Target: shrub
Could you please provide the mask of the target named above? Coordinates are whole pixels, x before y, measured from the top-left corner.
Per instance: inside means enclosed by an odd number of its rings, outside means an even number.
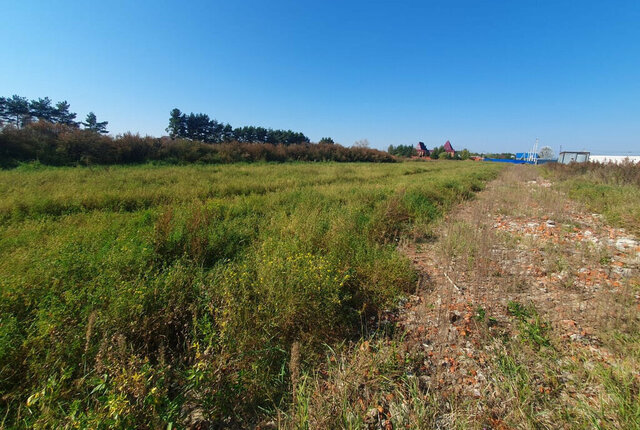
[[[127,133],[112,138],[90,130],[82,130],[61,124],[55,124],[44,121],[40,121],[18,129],[8,125],[0,131],[0,167],[13,167],[22,162],[38,161],[44,164],[52,165],[131,164],[152,161],[161,161],[178,164],[191,163],[220,163],[270,161],[274,162],[295,161],[341,161],[394,162],[393,157],[384,152],[367,148],[348,148],[325,141],[318,144],[304,143],[293,144],[249,143],[234,142],[215,144],[183,139],[178,139],[143,137],[137,134]]]

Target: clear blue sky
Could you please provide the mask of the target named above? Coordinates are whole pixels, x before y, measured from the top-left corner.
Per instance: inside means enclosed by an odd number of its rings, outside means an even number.
[[[520,1],[314,1],[224,1],[172,2],[156,1],[88,2],[23,0],[2,2],[0,17],[0,93],[68,100],[73,110],[83,117],[92,109],[100,120],[108,120],[111,133],[131,131],[158,136],[164,133],[171,108],[204,113],[233,125],[258,125],[302,131],[315,141],[327,135],[346,145],[366,137],[374,148],[424,141],[430,147],[452,140],[453,147],[482,151],[528,150],[538,136],[542,145],[613,153],[640,152],[640,1]]]

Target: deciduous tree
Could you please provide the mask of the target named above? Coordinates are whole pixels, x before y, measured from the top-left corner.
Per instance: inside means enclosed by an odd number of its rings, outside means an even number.
[[[396,146],[390,145],[388,149],[388,153],[392,155],[404,157],[410,157],[416,155],[417,153],[416,149],[413,146],[409,145],[400,145]]]
[[[555,155],[555,154],[552,148],[548,146],[545,146],[540,149],[539,156],[539,158],[545,160],[549,160],[554,159]]]

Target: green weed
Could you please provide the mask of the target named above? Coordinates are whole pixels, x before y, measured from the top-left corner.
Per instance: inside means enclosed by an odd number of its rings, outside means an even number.
[[[520,332],[524,340],[536,348],[551,346],[549,335],[550,327],[548,322],[543,321],[533,306],[525,306],[517,302],[510,301],[507,306],[509,313],[518,319],[520,324]]]
[[[415,228],[433,223],[455,203],[470,196],[471,190],[496,175],[501,166],[461,163],[422,163],[370,164],[305,163],[167,167],[158,166],[79,168],[25,168],[0,172],[0,363],[0,412],[7,427],[151,428],[213,425],[243,428],[291,401],[290,350],[294,343],[300,344],[299,362],[304,374],[318,364],[325,346],[360,337],[367,329],[362,325],[415,287],[416,276],[408,260],[395,250],[395,241]],[[300,421],[305,421],[304,402],[298,400]],[[355,425],[361,421],[344,414],[343,421]],[[300,381],[296,397],[306,392]]]

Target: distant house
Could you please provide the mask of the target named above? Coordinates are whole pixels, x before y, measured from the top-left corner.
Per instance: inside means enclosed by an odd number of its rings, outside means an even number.
[[[418,144],[416,146],[416,150],[417,156],[422,157],[428,157],[430,154],[429,150],[428,150],[423,142],[418,142]]]
[[[447,141],[444,145],[444,151],[449,154],[452,158],[455,154],[455,150],[453,149],[451,144],[450,141]]]
[[[560,153],[558,159],[558,163],[564,164],[568,164],[572,162],[588,162],[590,159],[590,152],[580,151],[565,151]]]

